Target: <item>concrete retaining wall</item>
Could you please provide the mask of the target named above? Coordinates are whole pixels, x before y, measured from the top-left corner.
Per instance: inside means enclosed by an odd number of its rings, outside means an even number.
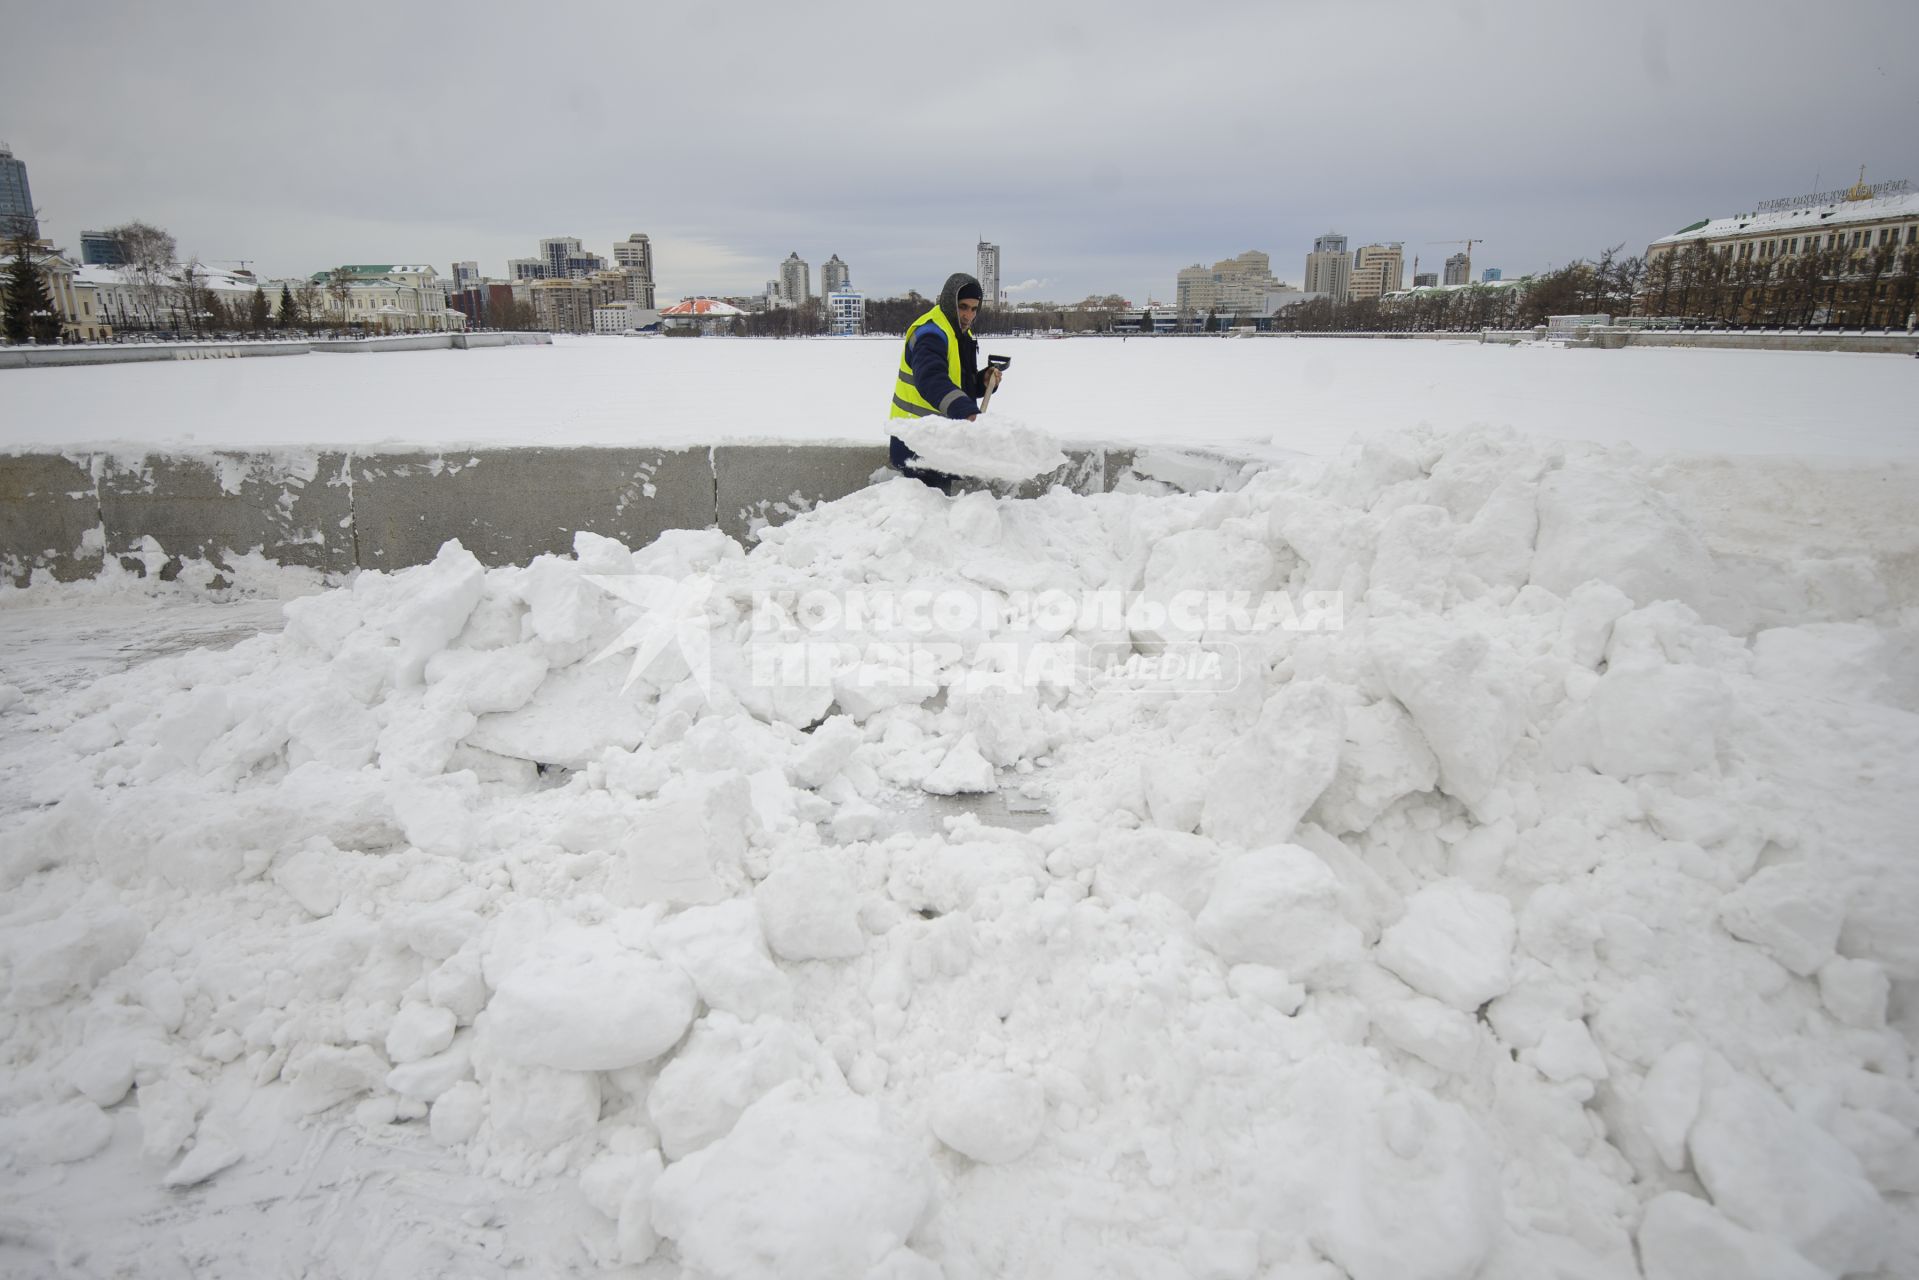
[[[176,360],[197,360],[309,354],[313,352],[355,353],[483,348],[551,344],[552,334],[530,332],[490,333],[452,333],[409,335],[360,339],[340,338],[230,342],[139,343],[0,348],[0,369],[129,363]]]
[[[552,334],[544,332],[481,332],[477,333],[455,333],[450,335],[452,347],[456,349],[474,349],[526,345],[551,345],[553,340]]]
[[[360,453],[320,450],[0,455],[0,572],[19,585],[41,570],[62,581],[94,576],[110,555],[132,567],[150,537],[171,557],[223,563],[227,554],[257,551],[276,562],[342,573],[356,568],[393,569],[429,561],[444,541],[456,537],[485,564],[520,563],[542,553],[568,554],[576,530],[594,531],[638,548],[668,529],[717,527],[748,546],[759,530],[888,477],[886,447],[848,444],[741,445],[687,448],[536,448]],[[1048,476],[998,490],[1033,497],[1060,483],[1082,494],[1150,484],[1183,491],[1238,487],[1250,466],[1239,458],[1185,450],[1069,449],[1069,462]]]
[[[1591,330],[1586,341],[1572,344],[1609,350],[1626,347],[1693,348],[1782,351],[1810,351],[1900,354],[1910,356],[1919,352],[1919,333],[1879,334],[1808,331],[1745,332],[1710,330],[1652,330],[1609,327]]]

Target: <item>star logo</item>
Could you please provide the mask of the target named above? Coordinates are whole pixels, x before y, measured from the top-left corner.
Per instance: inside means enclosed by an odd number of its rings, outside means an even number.
[[[696,574],[681,578],[642,574],[638,575],[585,575],[587,581],[642,611],[615,640],[592,658],[593,663],[630,648],[635,654],[621,691],[626,692],[667,648],[676,646],[703,695],[711,699],[710,627],[705,608],[715,583],[709,574]]]

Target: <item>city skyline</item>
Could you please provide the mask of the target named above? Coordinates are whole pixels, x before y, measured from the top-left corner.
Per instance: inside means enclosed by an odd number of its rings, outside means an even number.
[[[523,15],[507,5],[279,12],[220,2],[193,11],[7,6],[23,49],[87,48],[90,92],[66,95],[57,59],[20,59],[0,87],[0,136],[31,168],[46,235],[77,250],[80,232],[139,218],[171,229],[185,254],[281,278],[351,261],[481,261],[488,276],[556,226],[601,253],[641,225],[653,236],[659,296],[753,294],[795,244],[855,261],[869,297],[933,291],[950,271],[967,269],[981,227],[1009,252],[1006,298],[1070,301],[1098,292],[1164,300],[1178,266],[1264,246],[1293,278],[1313,237],[1336,225],[1356,244],[1404,241],[1408,262],[1430,243],[1471,237],[1513,277],[1623,244],[1629,254],[1693,221],[1854,178],[1918,177],[1902,123],[1919,103],[1915,73],[1822,39],[1818,15],[1779,15],[1748,25],[1743,6],[1715,1],[1688,6],[1614,5],[1600,24],[1615,54],[1602,92],[1571,94],[1553,58],[1595,38],[1590,13],[1541,13],[1520,4],[1386,5],[1372,15],[1423,56],[1356,84],[1303,56],[1350,23],[1336,5],[1223,6],[1177,13],[1120,3],[1091,20],[985,4],[981,21],[1019,14],[1022,37],[980,60],[962,85],[937,93],[885,51],[920,27],[878,4],[756,8],[751,21],[772,39],[830,27],[870,83],[871,101],[914,106],[834,113],[829,127],[840,164],[822,170],[809,159],[829,123],[726,65],[731,15],[583,7],[576,16],[614,45],[633,34],[722,87],[698,113],[669,110],[674,75],[661,73],[661,109],[635,115],[588,80],[554,97],[471,92],[421,102],[418,78],[391,79],[351,52],[376,14],[384,37],[435,67],[494,65],[521,55]],[[1260,48],[1300,64],[1226,112],[1218,109],[1210,59],[1163,65],[1165,48]],[[1919,28],[1911,5],[1861,0],[1847,5],[1847,28],[1901,48]],[[974,162],[954,184],[902,182],[897,161],[907,135]],[[286,60],[328,67],[326,94],[284,98]],[[1120,111],[1109,102],[1113,70],[1155,85],[1153,105]],[[174,74],[203,62],[221,66],[219,76]],[[235,110],[254,97],[277,110]],[[1768,88],[1800,85],[1791,102]]]

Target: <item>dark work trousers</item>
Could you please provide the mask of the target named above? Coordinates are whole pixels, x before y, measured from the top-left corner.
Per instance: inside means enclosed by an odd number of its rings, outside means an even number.
[[[915,479],[938,490],[948,497],[952,496],[953,487],[960,477],[937,471],[916,467],[910,464],[918,456],[901,440],[895,435],[890,442],[890,466],[908,478]]]

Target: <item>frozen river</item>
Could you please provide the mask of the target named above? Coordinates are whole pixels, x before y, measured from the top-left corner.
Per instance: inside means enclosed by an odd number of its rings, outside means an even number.
[[[1068,441],[1241,444],[1327,454],[1355,435],[1427,424],[1446,430],[1488,423],[1551,438],[1630,443],[1646,451],[1894,457],[1916,452],[1911,409],[1919,362],[1887,355],[1696,350],[1574,350],[1544,345],[1490,346],[1472,342],[1287,339],[992,339],[981,348],[1015,356],[996,414]],[[545,347],[250,359],[12,371],[0,376],[0,449],[126,444],[137,446],[703,444],[732,439],[882,440],[897,345],[889,340],[647,340],[577,337]]]

